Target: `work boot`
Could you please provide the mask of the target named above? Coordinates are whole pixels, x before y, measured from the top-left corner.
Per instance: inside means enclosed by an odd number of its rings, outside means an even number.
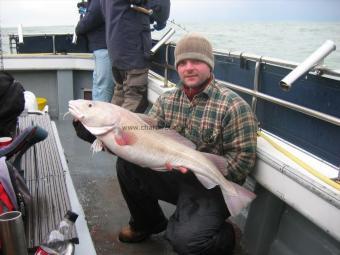
[[[130,243],[136,243],[141,242],[145,240],[153,234],[157,234],[165,230],[167,226],[167,221],[165,221],[160,224],[159,224],[150,231],[140,231],[136,230],[131,226],[130,225],[123,227],[119,233],[118,237],[121,242]]]
[[[118,237],[121,242],[130,243],[136,243],[141,242],[148,238],[151,234],[148,232],[134,230],[130,225],[123,227],[120,232]]]

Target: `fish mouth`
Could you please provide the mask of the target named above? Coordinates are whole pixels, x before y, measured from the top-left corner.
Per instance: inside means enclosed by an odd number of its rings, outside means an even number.
[[[91,133],[94,135],[98,136],[99,135],[103,135],[113,130],[114,126],[115,125],[110,125],[102,126],[104,125],[98,126],[89,126],[85,119],[86,117],[81,111],[77,105],[77,102],[73,101],[69,101],[69,107],[68,111],[74,118],[76,120],[80,121],[85,128]]]
[[[69,112],[75,119],[80,121],[84,119],[85,118],[84,114],[81,113],[79,109],[78,109],[76,105],[72,104],[71,100],[69,103]]]

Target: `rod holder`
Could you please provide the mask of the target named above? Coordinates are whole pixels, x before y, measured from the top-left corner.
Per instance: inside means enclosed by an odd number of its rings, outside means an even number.
[[[19,24],[18,27],[18,35],[19,43],[24,43],[23,38],[23,31],[22,24]]]
[[[75,28],[73,33],[72,40],[72,44],[77,44],[77,36],[75,30]]]
[[[2,255],[28,255],[26,243],[25,232],[21,212],[17,211],[10,211],[0,215],[0,237],[2,248]]]
[[[157,50],[171,38],[175,32],[176,32],[174,28],[170,28],[156,44],[154,45],[150,51],[151,55],[155,54]]]
[[[329,40],[325,42],[305,60],[300,64],[292,71],[285,77],[279,83],[281,88],[285,91],[289,91],[293,83],[299,78],[309,71],[314,67],[322,62],[330,53],[336,49],[336,46],[333,41]]]
[[[72,44],[77,44],[77,36],[74,32],[73,34],[72,39]]]

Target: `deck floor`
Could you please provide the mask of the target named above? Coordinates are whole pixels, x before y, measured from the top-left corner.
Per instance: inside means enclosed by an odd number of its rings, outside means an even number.
[[[116,158],[108,153],[102,152],[92,155],[90,148],[90,144],[83,141],[77,137],[70,120],[56,120],[57,127],[68,165],[77,194],[84,211],[92,239],[94,243],[97,254],[102,255],[112,254],[119,255],[142,255],[146,254],[153,255],[171,255],[176,254],[164,238],[162,233],[151,237],[150,239],[142,243],[136,244],[126,244],[119,242],[117,236],[120,229],[129,222],[129,212],[120,191],[119,185],[116,177],[115,164]],[[162,204],[166,215],[169,216],[175,208],[171,205],[167,204]]]

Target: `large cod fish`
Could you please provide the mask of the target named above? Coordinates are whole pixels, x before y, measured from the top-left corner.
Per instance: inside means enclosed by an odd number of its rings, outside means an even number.
[[[210,189],[218,185],[221,189],[226,204],[232,216],[235,216],[255,198],[255,194],[235,183],[229,181],[224,177],[219,169],[225,168],[225,160],[223,157],[197,151],[193,143],[173,130],[167,129],[156,129],[153,125],[153,119],[145,115],[133,113],[118,106],[108,103],[96,101],[80,100],[69,101],[69,112],[76,119],[82,123],[87,130],[97,137],[92,146],[93,151],[100,151],[105,147],[118,156],[138,165],[160,171],[176,169],[184,173],[189,170],[192,171],[205,188]]]

